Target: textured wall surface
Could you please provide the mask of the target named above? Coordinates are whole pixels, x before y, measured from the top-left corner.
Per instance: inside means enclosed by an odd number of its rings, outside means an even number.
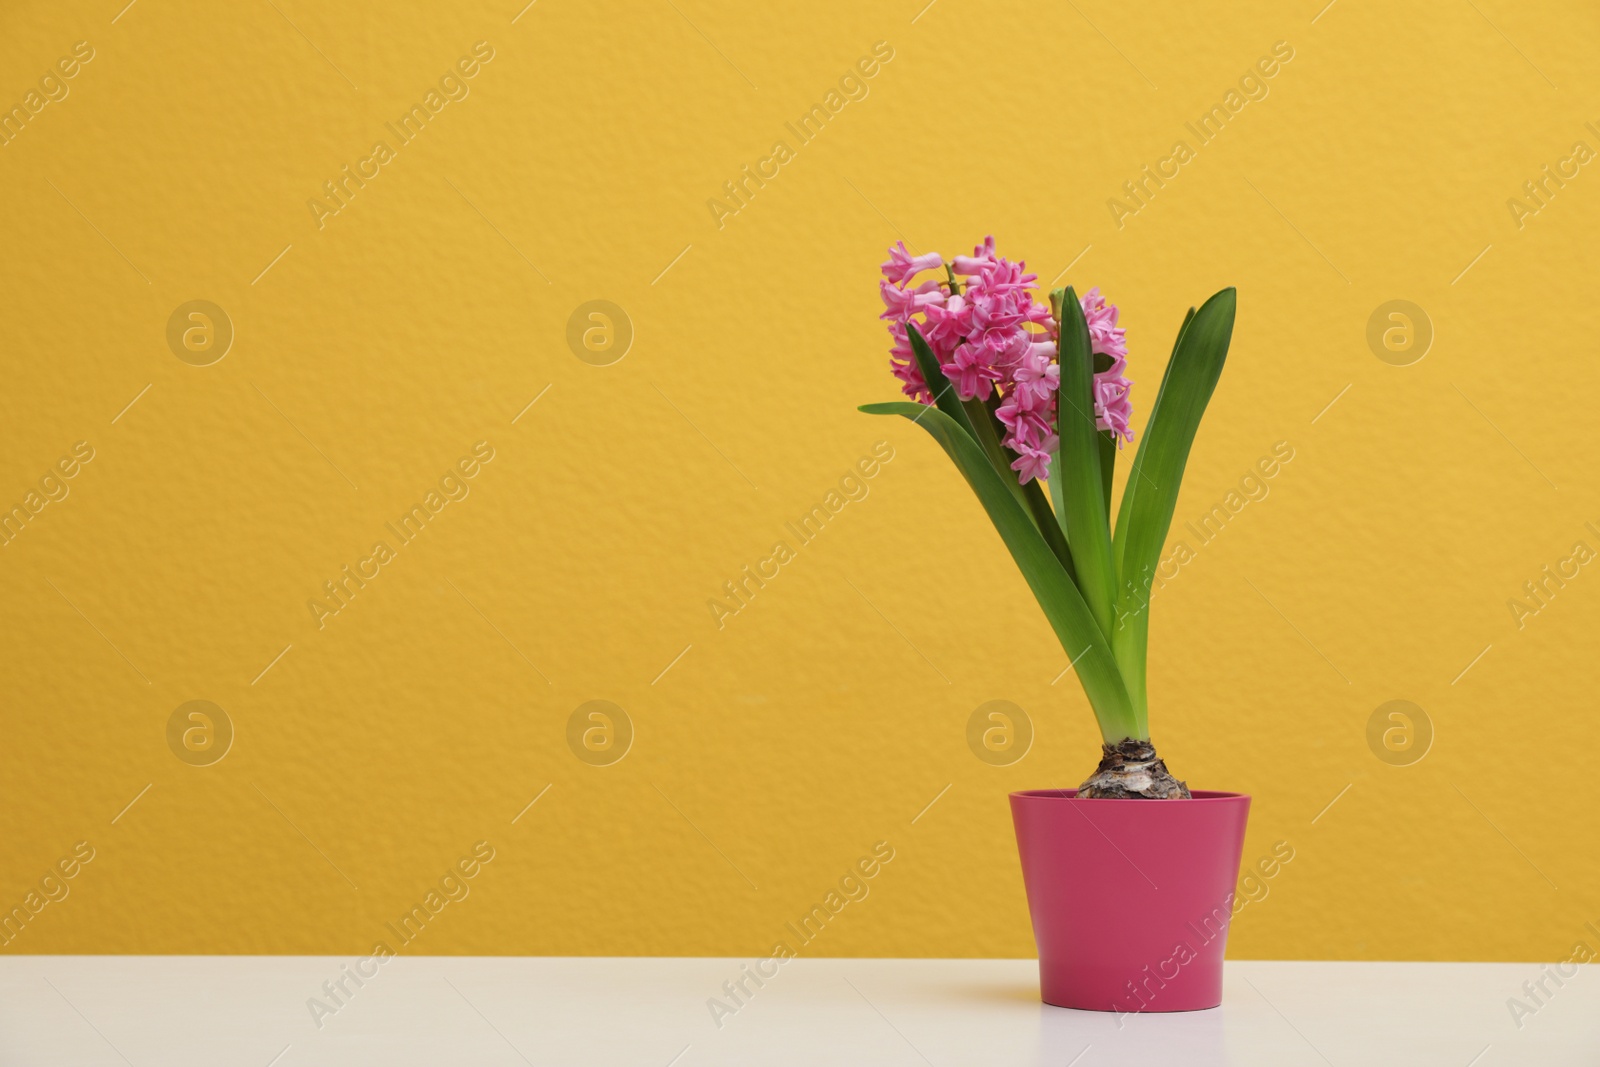
[[[1583,3],[1199,3],[1137,13],[1115,4],[739,4],[708,0],[360,5],[74,1],[8,4],[0,19],[0,218],[1,505],[12,510],[1,550],[0,903],[8,952],[308,952],[762,954],[866,856],[876,873],[805,951],[817,955],[1029,955],[1033,949],[1005,797],[1010,789],[1077,784],[1094,765],[1099,738],[1066,659],[991,527],[944,455],[912,425],[857,414],[856,403],[893,397],[875,280],[889,242],[960,253],[990,232],[1049,283],[1101,286],[1123,308],[1139,426],[1186,307],[1231,283],[1241,294],[1233,352],[1191,460],[1152,626],[1151,724],[1170,765],[1193,785],[1255,796],[1246,860],[1293,855],[1244,887],[1230,953],[1271,958],[1565,959],[1599,909],[1592,669],[1600,603],[1594,272],[1600,206],[1600,16]],[[968,743],[975,710],[1005,700],[1027,750]],[[724,591],[782,543],[789,559],[745,602]],[[844,483],[826,526],[807,542],[789,527]],[[417,904],[427,923],[394,932]]]

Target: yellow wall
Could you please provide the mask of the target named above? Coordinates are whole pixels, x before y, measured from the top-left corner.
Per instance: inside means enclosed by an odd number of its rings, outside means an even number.
[[[81,40],[94,55],[0,152],[4,444],[0,501],[19,503],[78,441],[94,454],[0,553],[2,906],[16,906],[79,841],[93,853],[6,952],[364,952],[464,856],[476,876],[406,950],[431,953],[758,954],[880,840],[895,856],[807,952],[834,955],[1025,955],[1033,951],[1005,799],[1008,789],[1076,784],[1097,758],[1091,715],[1058,647],[984,516],[937,447],[911,426],[857,414],[856,403],[892,397],[874,275],[889,242],[960,252],[990,231],[1044,277],[1101,287],[1124,308],[1141,422],[1184,308],[1229,283],[1241,292],[1233,354],[1190,465],[1173,543],[1282,441],[1294,456],[1156,598],[1151,687],[1155,739],[1190,784],[1254,794],[1247,862],[1288,841],[1295,854],[1236,919],[1235,957],[1563,959],[1599,908],[1591,689],[1600,571],[1583,565],[1536,614],[1507,607],[1526,582],[1600,540],[1593,411],[1600,178],[1589,165],[1520,221],[1507,200],[1599,136],[1596,15],[1587,5],[1427,4],[1207,3],[1136,15],[1115,5],[812,4],[568,3],[366,4],[11,3],[0,17],[0,103],[17,102]],[[991,699],[1026,708],[1037,737],[1020,763],[995,768],[968,749],[968,717]],[[569,716],[591,699],[625,708],[633,747],[612,766],[586,765],[567,744]],[[1435,335],[1421,362],[1391,366],[1368,347],[1368,318],[1392,299],[1422,307]],[[1391,699],[1422,707],[1434,735],[1424,759],[1395,767],[1368,748],[1368,719]],[[811,545],[785,530],[878,446],[893,456]],[[168,346],[168,318],[195,299],[223,308],[235,335],[223,359]],[[567,343],[568,317],[592,299],[625,309],[632,346],[580,359]],[[200,767],[168,720],[194,699],[223,708],[235,736],[222,760]],[[879,43],[893,55],[808,145],[786,130]],[[1280,42],[1293,54],[1209,144],[1187,130]],[[409,145],[387,129],[479,43],[487,60]],[[386,530],[478,444],[485,461],[410,545]],[[720,628],[707,601],[783,539],[796,558]],[[395,555],[340,612],[318,620],[306,603],[383,540]],[[735,215],[706,204],[779,141],[794,155]],[[394,154],[337,214],[307,204],[381,140]],[[1136,213],[1107,203],[1181,139],[1194,154]]]

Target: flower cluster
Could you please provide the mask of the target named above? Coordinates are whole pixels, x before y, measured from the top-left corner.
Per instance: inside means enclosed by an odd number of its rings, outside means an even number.
[[[1034,300],[1035,274],[1025,273],[1025,264],[997,256],[992,235],[969,256],[955,256],[948,263],[937,253],[912,256],[901,241],[891,248],[880,287],[892,340],[891,367],[906,394],[924,405],[935,402],[911,346],[907,325],[913,325],[926,341],[954,393],[963,401],[999,399],[994,413],[1007,430],[1003,442],[1017,457],[1011,465],[1021,483],[1049,477],[1050,458],[1058,443],[1055,414],[1060,368],[1056,361],[1057,324],[1046,305]],[[1081,297],[1094,353],[1110,358],[1110,366],[1095,375],[1094,400],[1098,428],[1115,433],[1119,442],[1132,439],[1128,395],[1125,331],[1117,325],[1118,309],[1106,303],[1096,288]],[[914,284],[916,275],[943,268],[945,279],[929,278]]]
[[[1118,326],[1119,308],[1106,302],[1096,286],[1083,295],[1080,300],[1087,322],[1093,354],[1110,357],[1110,366],[1095,373],[1093,389],[1097,426],[1100,430],[1113,432],[1117,436],[1118,446],[1133,439],[1130,422],[1132,411],[1129,395],[1131,382],[1124,377],[1127,353],[1124,329]]]

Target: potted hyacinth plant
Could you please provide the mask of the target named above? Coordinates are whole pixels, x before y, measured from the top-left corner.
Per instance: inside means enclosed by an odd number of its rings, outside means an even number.
[[[1147,681],[1150,592],[1193,439],[1225,362],[1235,315],[1236,291],[1225,288],[1185,316],[1112,519],[1113,481],[1118,455],[1134,439],[1126,338],[1118,309],[1094,290],[1056,289],[1043,304],[1025,265],[997,255],[992,236],[970,256],[913,255],[899,241],[883,265],[880,288],[892,342],[891,367],[909,401],[863,405],[862,412],[908,417],[941,444],[980,501],[1069,657],[1096,718],[1103,742],[1099,766],[1078,788],[1013,793],[1012,809],[1040,959],[1043,998],[1049,1003],[1101,1010],[1187,1010],[1220,1004],[1221,962],[1249,803],[1246,795],[1191,790],[1171,774],[1150,738]]]

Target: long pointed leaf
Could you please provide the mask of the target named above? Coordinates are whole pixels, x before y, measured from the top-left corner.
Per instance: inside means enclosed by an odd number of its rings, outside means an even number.
[[[1053,459],[1053,493],[1058,493],[1080,588],[1103,633],[1111,635],[1117,581],[1101,474],[1100,443],[1094,412],[1093,389],[1093,353],[1086,318],[1075,291],[1069,286],[1058,302],[1060,307],[1059,334],[1058,449]]]
[[[1123,561],[1125,544],[1131,524],[1127,521],[1134,495],[1125,488],[1116,523],[1113,529],[1113,555],[1119,579],[1119,588],[1126,583],[1121,580],[1125,570]],[[1192,305],[1188,310],[1176,336],[1162,380],[1157,389],[1157,395],[1151,406],[1152,413],[1159,407],[1161,396],[1167,381],[1166,372],[1170,370],[1184,335],[1197,311]],[[1133,477],[1130,472],[1129,481]]]
[[[1078,590],[1044,540],[1036,524],[1003,483],[978,444],[952,419],[939,410],[915,403],[898,402],[863,405],[860,410],[869,414],[902,415],[923,428],[942,446],[973,489],[1010,552],[1061,643],[1072,660],[1098,720],[1104,738],[1112,742],[1136,734],[1127,690],[1110,648]]]
[[[1109,524],[1110,505],[1113,487],[1115,462],[1118,450],[1116,434],[1109,431],[1099,431],[1099,458],[1104,512]]]
[[[999,476],[1014,498],[1030,513],[1022,487],[1009,467],[1010,460],[1006,455],[992,416],[982,401],[975,398],[962,402],[965,423],[992,468]]]
[[[956,391],[945,375],[934,354],[916,324],[907,322],[906,326],[908,337],[921,373],[937,407],[970,434],[974,434],[974,428]]]
[[[907,333],[917,362],[937,407],[971,435],[1018,501],[1029,511],[1051,548],[1073,577],[1073,567],[1065,539],[1055,525],[1054,517],[1037,488],[1030,493],[1015,480],[999,438],[993,413],[994,400],[987,405],[975,399],[962,402],[915,323],[907,323]]]
[[[1026,504],[1058,559],[1072,581],[1077,584],[1076,570],[1064,530],[1059,523],[1057,514],[1053,509],[1038,481],[1035,480],[1022,487]]]
[[[995,413],[999,401],[993,395],[989,401],[968,400],[964,405],[976,439],[1007,486],[1028,511],[1051,549],[1076,585],[1076,573],[1067,541],[1054,513],[1035,481],[1024,486],[1018,483],[1016,473],[1010,467],[1010,459],[1001,441],[1004,427]]]
[[[1116,541],[1120,563],[1117,625],[1110,638],[1129,690],[1142,736],[1147,736],[1148,705],[1146,683],[1149,589],[1170,527],[1189,451],[1225,362],[1236,312],[1236,291],[1229,287],[1212,296],[1182,326],[1129,476],[1119,516]]]

